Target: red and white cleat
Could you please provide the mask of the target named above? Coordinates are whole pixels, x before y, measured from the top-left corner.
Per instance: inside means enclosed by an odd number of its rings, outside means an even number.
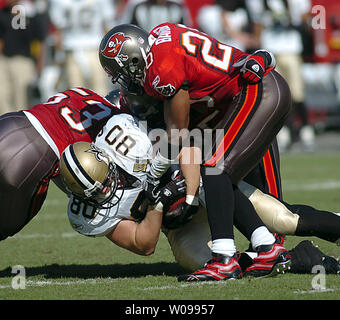
[[[278,240],[272,245],[267,245],[259,246],[256,250],[257,254],[258,253],[257,257],[253,258],[253,262],[250,266],[246,268],[243,275],[246,277],[265,277],[274,276],[289,270],[291,265],[291,256],[287,250],[282,246],[280,239],[276,239]]]
[[[237,259],[237,253],[230,257],[225,255],[212,253],[212,259],[206,263],[203,269],[194,272],[190,274],[182,275],[178,276],[178,281],[189,281],[187,282],[196,281],[215,281],[236,279],[240,279],[242,276],[242,271]]]

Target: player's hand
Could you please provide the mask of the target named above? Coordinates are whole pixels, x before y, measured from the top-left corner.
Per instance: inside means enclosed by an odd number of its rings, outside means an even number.
[[[183,177],[178,169],[172,175],[171,180],[159,191],[158,197],[156,201],[156,205],[155,209],[161,211],[165,213],[172,210],[173,208],[177,207],[180,203],[185,202],[186,190],[186,186],[184,177]]]
[[[145,190],[145,195],[150,202],[150,204],[154,204],[157,199],[159,196],[160,190],[159,186],[160,184],[160,180],[156,178],[155,179],[152,175],[148,174],[147,176],[146,183],[144,190]]]
[[[245,58],[241,59],[232,66],[237,67],[241,67],[240,72],[243,78],[249,83],[256,83],[262,80],[263,77],[275,68],[276,63],[274,57],[270,52],[263,50],[260,50],[251,55],[250,55]]]
[[[245,63],[240,70],[243,78],[249,83],[256,83],[260,81],[263,77],[265,73],[265,63],[263,58],[261,57],[255,56],[251,56],[247,58]]]
[[[194,214],[196,214],[199,208],[198,202],[197,200],[197,204],[190,204],[186,202],[184,202],[180,203],[177,207],[171,210],[170,210],[164,214],[162,224],[165,228],[170,229],[175,229],[182,226],[187,223],[191,220]]]

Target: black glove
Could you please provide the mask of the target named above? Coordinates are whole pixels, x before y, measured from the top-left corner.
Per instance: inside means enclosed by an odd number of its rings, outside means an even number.
[[[269,52],[265,50],[259,50],[245,58],[242,58],[233,65],[233,67],[241,67],[240,72],[243,78],[249,83],[256,83],[260,81],[267,74],[275,68],[276,64],[274,56]]]
[[[191,205],[186,202],[181,202],[176,208],[172,210],[167,212],[164,214],[162,223],[163,227],[167,228],[168,229],[175,229],[181,226],[182,226],[191,220],[194,214],[196,214],[199,208],[199,205]]]
[[[177,169],[172,175],[170,181],[159,191],[158,196],[155,202],[156,204],[156,209],[162,211],[165,213],[171,210],[172,206],[177,206],[179,201],[185,202],[186,188],[185,179]]]
[[[146,195],[146,191],[144,190],[142,190],[139,194],[137,198],[130,209],[131,218],[132,216],[137,222],[141,222],[145,217],[147,213],[148,207],[150,205],[150,201]]]
[[[149,200],[151,204],[154,204],[159,196],[160,190],[160,180],[156,178],[155,178],[149,174],[147,175],[146,184],[144,189],[145,191],[145,195]]]

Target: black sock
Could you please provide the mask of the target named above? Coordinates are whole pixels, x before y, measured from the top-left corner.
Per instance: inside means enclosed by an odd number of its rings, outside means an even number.
[[[211,232],[212,240],[225,238],[232,239],[234,238],[233,226],[234,204],[234,192],[231,179],[227,173],[223,172],[217,175],[208,175],[204,166],[201,171],[205,196],[207,210],[207,214]]]
[[[295,213],[299,215],[299,219],[295,235],[300,236],[315,236],[328,241],[333,242],[337,241],[340,237],[340,216],[327,211],[318,210],[310,206],[304,205],[290,205],[285,203],[288,209]]]

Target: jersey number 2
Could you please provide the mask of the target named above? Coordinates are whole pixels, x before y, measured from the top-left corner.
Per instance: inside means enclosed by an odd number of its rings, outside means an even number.
[[[219,70],[223,72],[228,73],[230,66],[233,50],[233,48],[227,45],[214,41],[207,36],[203,34],[196,32],[192,30],[188,30],[181,33],[181,44],[189,55],[195,56],[200,55],[204,63],[213,68]],[[213,53],[213,50],[217,43],[218,54]],[[192,40],[197,39],[202,44],[194,43]]]

